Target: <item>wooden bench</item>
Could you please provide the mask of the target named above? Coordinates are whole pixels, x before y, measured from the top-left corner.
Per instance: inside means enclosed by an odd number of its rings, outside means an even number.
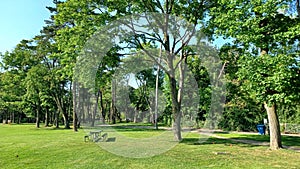
[[[100,137],[96,140],[94,141],[96,142],[100,142],[98,141],[104,142],[107,138],[108,134],[107,133],[103,133],[105,134],[101,135],[101,137]]]
[[[102,130],[96,130],[94,131],[90,131],[89,134],[85,135],[84,138],[85,143],[88,139],[88,141],[93,141],[94,142],[98,139],[100,134],[101,134]]]
[[[107,138],[108,134],[106,133],[104,133],[100,138],[101,141],[105,141]]]
[[[90,141],[96,142],[101,141],[105,141],[107,139],[107,135],[109,134],[105,133],[99,137],[100,133],[101,135],[101,130],[97,131],[95,131],[91,132],[87,135],[84,136],[84,140],[85,142]]]

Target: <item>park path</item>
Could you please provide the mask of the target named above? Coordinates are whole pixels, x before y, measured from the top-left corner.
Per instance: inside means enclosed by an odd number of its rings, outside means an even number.
[[[200,134],[216,138],[221,139],[229,140],[235,142],[243,143],[248,144],[260,146],[268,146],[270,145],[269,142],[265,142],[253,140],[240,139],[236,139],[220,136],[214,133],[215,131],[220,132],[219,130],[209,130],[201,129],[196,131],[200,133]],[[284,149],[287,149],[295,151],[299,153],[300,153],[300,147],[298,146],[283,146]],[[258,133],[241,132],[234,132],[232,133],[249,134],[256,134]],[[283,135],[285,135],[284,133]],[[299,136],[298,134],[297,136]]]

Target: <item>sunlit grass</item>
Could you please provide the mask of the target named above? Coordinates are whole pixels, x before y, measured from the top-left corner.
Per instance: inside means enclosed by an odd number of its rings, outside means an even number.
[[[9,169],[18,168],[57,168],[61,169],[66,168],[108,169],[119,168],[157,168],[162,169],[167,168],[174,169],[225,168],[299,168],[300,164],[299,158],[300,154],[290,150],[269,151],[267,147],[236,143],[226,140],[210,138],[204,142],[199,142],[199,134],[195,133],[189,133],[182,142],[170,150],[158,155],[148,158],[128,158],[116,155],[106,151],[96,144],[91,142],[84,142],[82,137],[86,134],[82,129],[75,133],[71,130],[45,128],[37,129],[32,125],[0,125],[0,168]],[[118,132],[131,137],[150,137],[164,131],[158,131],[150,130],[146,128],[138,131],[118,130]],[[109,138],[113,134],[108,131]]]

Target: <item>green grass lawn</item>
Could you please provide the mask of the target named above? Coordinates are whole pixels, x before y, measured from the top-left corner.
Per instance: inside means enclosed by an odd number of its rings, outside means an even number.
[[[75,133],[71,130],[44,128],[37,129],[32,125],[0,125],[0,169],[9,168],[53,168],[57,169],[70,168],[104,169],[119,168],[127,168],[138,169],[142,168],[161,169],[168,168],[172,169],[213,168],[292,168],[299,168],[300,164],[299,158],[300,154],[290,150],[269,151],[267,147],[247,145],[214,138],[210,138],[202,143],[198,143],[199,138],[199,134],[195,133],[188,134],[184,140],[168,151],[152,157],[146,158],[128,158],[116,155],[106,151],[96,144],[91,142],[84,142],[83,137],[85,134],[83,130]],[[138,138],[159,135],[162,130],[156,131],[149,129],[132,129],[116,127],[116,130],[120,133],[129,137],[134,137]],[[112,134],[108,131],[109,138]],[[218,154],[215,152],[227,152]]]

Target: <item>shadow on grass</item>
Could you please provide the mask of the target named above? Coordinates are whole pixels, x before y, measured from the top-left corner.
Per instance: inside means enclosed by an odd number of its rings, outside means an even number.
[[[132,125],[128,125],[124,126],[120,125],[112,126],[104,126],[88,127],[84,127],[84,130],[90,131],[91,130],[101,130],[107,132],[121,132],[119,133],[126,132],[163,132],[167,130],[163,129],[156,129],[152,126],[148,126]]]
[[[110,128],[120,132],[137,131],[137,132],[142,131],[140,132],[145,132],[150,131],[148,132],[159,131],[166,131],[163,129],[156,129],[152,126],[148,126],[132,125],[128,125],[126,126],[118,126],[108,127]]]
[[[184,138],[180,143],[180,144],[195,145],[200,145],[198,146],[205,145],[218,145],[233,146],[233,145],[241,147],[257,147],[257,145],[253,145],[244,143],[237,142],[227,139],[222,139],[211,137],[209,138],[205,138],[207,139],[203,140],[200,138]]]
[[[270,140],[270,139],[269,135],[263,135],[245,134],[241,134],[237,136],[235,135],[231,137],[227,137],[231,139],[244,140],[252,140],[260,142],[269,142]],[[298,136],[288,136],[282,135],[282,144],[286,146],[300,146],[300,137]],[[227,134],[225,133],[218,133],[221,134]],[[214,134],[219,134],[217,133],[216,133]]]
[[[52,127],[46,127],[42,126],[38,128],[34,127],[29,129],[32,130],[41,130],[50,131],[65,130],[73,130],[73,128],[69,128],[59,127],[60,128]]]
[[[227,131],[215,131],[212,133],[217,134],[229,134],[229,132]]]
[[[116,141],[116,137],[112,137],[110,138],[109,138],[105,141],[108,142],[115,142]]]
[[[294,136],[282,136],[282,139],[283,145],[290,146],[300,146],[300,137]]]

